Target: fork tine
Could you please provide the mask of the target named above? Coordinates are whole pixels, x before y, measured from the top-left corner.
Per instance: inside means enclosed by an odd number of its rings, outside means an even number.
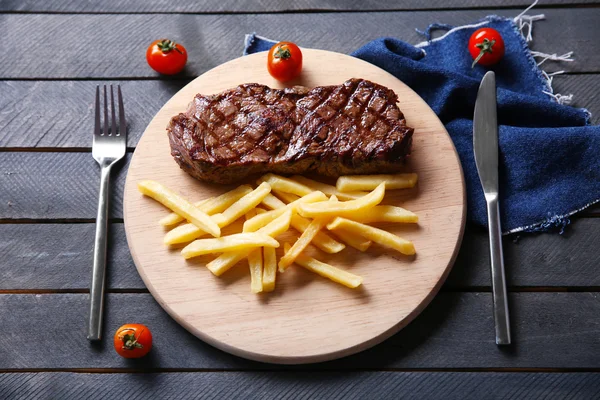
[[[100,129],[101,125],[100,120],[100,91],[99,86],[98,84],[96,89],[95,110],[95,120],[94,135],[99,137],[100,133]]]
[[[106,85],[103,86],[104,98],[104,129],[102,134],[107,136],[109,135],[108,126],[108,105],[107,96]]]
[[[123,135],[126,137],[127,132],[126,129],[126,122],[125,118],[123,101],[122,96],[120,85],[117,86],[118,90],[118,94],[119,116],[119,131],[118,135]]]
[[[117,135],[116,117],[113,90],[113,85],[110,85],[110,89],[111,107],[111,135]]]

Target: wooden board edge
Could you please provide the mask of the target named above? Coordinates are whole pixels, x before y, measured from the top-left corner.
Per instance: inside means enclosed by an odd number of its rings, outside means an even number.
[[[164,302],[149,280],[142,269],[136,255],[132,253],[132,259],[141,278],[153,297],[169,316],[191,333],[213,347],[234,355],[251,360],[275,364],[294,365],[325,362],[355,354],[370,348],[388,339],[415,319],[430,303],[440,290],[447,278],[456,260],[464,234],[466,222],[467,201],[466,186],[462,165],[455,146],[443,124],[432,110],[433,114],[448,137],[460,172],[460,176],[462,196],[462,211],[460,220],[459,233],[450,259],[436,284],[417,306],[397,324],[369,340],[356,345],[332,352],[306,356],[292,357],[271,356],[247,351],[225,344],[193,327],[184,320],[170,307]],[[127,206],[129,195],[129,189],[133,190],[133,183],[129,185],[129,170],[125,182],[123,201],[124,225],[127,240],[129,244],[129,229],[127,229]],[[388,72],[366,61],[356,58],[356,60],[379,69],[384,73],[398,80],[400,80]],[[327,53],[335,53],[345,56],[349,55],[324,50],[302,48],[306,50]],[[413,91],[416,97],[428,108],[427,103],[407,85],[402,82],[407,89]],[[171,98],[155,115],[148,125],[149,127],[156,117],[171,100]],[[222,66],[237,61],[239,57],[205,72],[206,73]],[[172,96],[175,97],[189,85],[193,84],[197,77]],[[252,55],[241,57],[258,57],[262,53],[256,53]],[[137,150],[133,154],[130,164],[132,164],[136,156]],[[147,127],[141,137],[146,134]]]

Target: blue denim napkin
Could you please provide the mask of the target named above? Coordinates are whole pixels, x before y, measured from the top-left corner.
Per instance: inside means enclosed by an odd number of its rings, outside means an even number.
[[[500,197],[502,226],[505,233],[528,231],[562,231],[569,222],[569,216],[600,200],[600,126],[589,126],[589,111],[560,104],[561,97],[552,93],[550,77],[538,67],[532,54],[520,30],[524,22],[530,33],[531,16],[520,16],[516,19],[489,16],[473,25],[454,28],[441,37],[414,46],[394,38],[383,38],[370,42],[351,54],[386,70],[408,85],[424,99],[440,118],[453,140],[463,166],[468,198],[468,220],[483,227],[487,225],[486,206],[474,160],[472,144],[472,121],[475,101],[480,81],[487,69],[479,65],[471,69],[472,58],[466,48],[470,35],[478,28],[484,26],[492,27],[500,32],[505,42],[506,53],[502,60],[492,68],[496,73],[497,86],[500,157]],[[244,54],[268,50],[275,42],[253,34],[246,37]],[[425,33],[429,36],[431,28],[451,28],[434,24]],[[305,46],[310,47],[310,43],[299,43]]]

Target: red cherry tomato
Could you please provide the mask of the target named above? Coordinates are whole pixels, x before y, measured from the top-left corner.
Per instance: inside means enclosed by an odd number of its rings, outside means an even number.
[[[468,46],[470,53],[474,60],[472,66],[473,68],[477,63],[486,66],[496,64],[504,56],[505,50],[504,42],[499,32],[492,28],[480,28],[471,35]]]
[[[153,42],[148,48],[146,54],[147,61],[151,68],[162,74],[171,75],[179,73],[184,67],[187,61],[187,53],[185,48],[180,44],[178,44],[168,39],[161,39]]]
[[[149,328],[141,324],[125,324],[117,330],[114,336],[114,346],[117,353],[125,358],[139,358],[144,356],[152,349],[152,336]]]
[[[276,79],[283,82],[293,79],[300,74],[302,67],[302,54],[300,49],[296,44],[289,42],[279,42],[272,47],[268,53],[268,60],[267,65],[269,73]]]

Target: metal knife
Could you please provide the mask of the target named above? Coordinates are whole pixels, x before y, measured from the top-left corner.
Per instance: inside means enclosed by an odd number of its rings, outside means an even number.
[[[489,70],[482,79],[478,92],[475,106],[473,124],[473,144],[475,160],[487,204],[488,221],[490,242],[490,252],[494,317],[495,321],[496,345],[505,345],[510,344],[511,340],[503,255],[499,209],[498,154],[499,155],[495,74]]]

